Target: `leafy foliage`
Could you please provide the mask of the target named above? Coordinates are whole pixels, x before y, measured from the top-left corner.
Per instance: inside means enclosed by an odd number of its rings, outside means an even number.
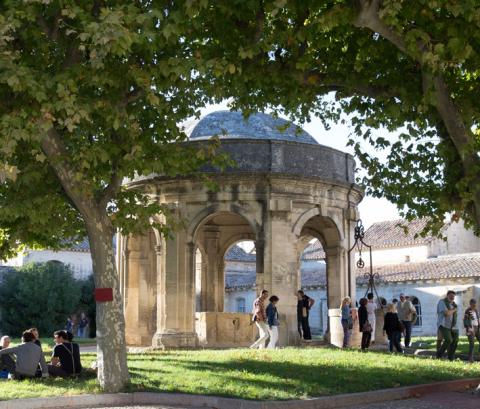
[[[31,327],[37,327],[40,334],[49,335],[55,331],[64,327],[67,316],[76,310],[81,296],[81,283],[74,279],[71,269],[62,263],[53,262],[33,263],[7,273],[0,287],[0,313],[1,317],[0,324],[3,333],[7,333],[12,336],[20,336],[23,331]]]
[[[432,216],[430,228],[437,230],[443,224],[446,211],[452,213],[454,218],[462,217],[480,233],[480,145],[479,130],[480,112],[478,108],[480,50],[480,7],[477,1],[442,1],[422,0],[411,2],[388,0],[283,0],[255,1],[231,0],[225,1],[195,2],[200,7],[199,16],[191,24],[205,33],[203,41],[198,42],[197,58],[216,62],[207,73],[214,85],[213,92],[220,99],[225,91],[234,98],[234,105],[248,111],[272,108],[302,120],[309,120],[311,114],[318,116],[328,128],[329,121],[349,121],[352,127],[352,143],[362,164],[367,170],[367,176],[361,181],[371,195],[386,197],[398,205],[408,218]],[[364,138],[375,150],[387,150],[388,162],[382,163],[376,155],[363,150],[360,143]],[[381,128],[401,132],[399,143],[379,136],[376,131]],[[220,71],[217,67],[221,61],[225,69]]]

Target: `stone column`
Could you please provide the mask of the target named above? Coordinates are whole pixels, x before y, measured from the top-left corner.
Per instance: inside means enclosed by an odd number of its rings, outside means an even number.
[[[207,261],[206,275],[205,280],[202,280],[202,290],[204,303],[202,311],[207,312],[218,312],[223,311],[223,305],[224,279],[220,270],[219,255],[219,246],[220,230],[218,226],[206,226],[204,233],[204,245]]]
[[[329,313],[329,320],[330,342],[334,345],[341,347],[343,342],[343,329],[341,325],[341,319],[339,307],[343,298],[348,295],[348,281],[347,262],[348,252],[339,242],[338,246],[325,248],[327,267],[327,288]],[[353,330],[355,332],[355,325]]]
[[[257,274],[257,286],[259,291],[263,288],[268,289],[271,295],[277,295],[280,300],[278,305],[278,309],[282,320],[279,330],[279,346],[294,345],[298,343],[298,337],[296,311],[297,299],[295,294],[298,289],[297,265],[298,265],[296,245],[297,238],[292,231],[289,208],[289,202],[284,203],[281,207],[276,200],[274,204],[274,210],[269,211],[269,219],[265,224],[264,271],[262,275]]]
[[[196,346],[196,338],[194,326],[195,302],[195,260],[193,243],[186,244],[185,232],[179,232],[171,238],[166,240],[165,250],[161,257],[162,268],[157,295],[158,308],[157,321],[157,329],[152,342],[154,347],[165,348],[191,348]]]
[[[150,321],[152,315],[149,306],[149,287],[151,284],[149,278],[150,274],[150,264],[148,256],[148,243],[144,236],[131,236],[129,240],[127,264],[126,286],[128,289],[128,293],[125,298],[126,336],[126,342],[130,345],[149,345],[151,337],[151,328]]]

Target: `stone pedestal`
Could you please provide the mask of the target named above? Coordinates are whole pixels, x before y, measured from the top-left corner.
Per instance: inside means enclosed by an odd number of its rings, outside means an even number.
[[[167,349],[184,349],[195,348],[197,345],[197,338],[195,333],[189,333],[174,332],[170,333],[156,333],[152,340],[152,346],[156,348]]]
[[[343,335],[344,337],[343,328],[341,322],[341,310],[338,308],[328,310],[329,323],[330,333],[330,344],[336,346],[340,348],[343,346]]]

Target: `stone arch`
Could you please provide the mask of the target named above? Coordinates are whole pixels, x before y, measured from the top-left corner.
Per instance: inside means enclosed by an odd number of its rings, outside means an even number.
[[[199,228],[211,218],[217,214],[224,213],[232,213],[237,215],[243,218],[247,221],[255,236],[257,236],[258,230],[255,222],[251,219],[250,214],[243,209],[239,206],[232,205],[227,207],[218,205],[212,205],[198,212],[190,221],[188,225],[186,237],[188,242],[195,242],[195,238],[197,234]]]
[[[255,237],[253,233],[252,234],[246,233],[240,233],[233,236],[232,236],[220,247],[219,252],[219,256],[221,257],[225,257],[225,255],[230,248],[231,247],[236,243],[242,241],[254,241],[255,243]]]

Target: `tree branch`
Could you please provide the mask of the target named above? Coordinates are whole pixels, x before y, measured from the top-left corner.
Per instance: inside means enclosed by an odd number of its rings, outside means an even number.
[[[58,133],[53,126],[45,135],[41,142],[41,148],[43,152],[48,159],[50,165],[55,172],[65,192],[75,205],[82,215],[91,215],[93,208],[92,203],[84,196],[79,188],[82,184],[77,180],[76,173],[68,161],[68,153]]]

